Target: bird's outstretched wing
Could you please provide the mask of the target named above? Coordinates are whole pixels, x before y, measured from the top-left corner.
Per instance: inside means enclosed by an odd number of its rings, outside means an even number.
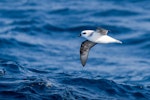
[[[109,31],[103,28],[98,27],[96,30],[96,32],[97,32],[103,35],[107,35],[108,32]]]
[[[88,57],[89,51],[95,44],[96,46],[96,43],[86,40],[87,41],[82,42],[80,49],[80,59],[83,66],[84,67],[86,63]]]

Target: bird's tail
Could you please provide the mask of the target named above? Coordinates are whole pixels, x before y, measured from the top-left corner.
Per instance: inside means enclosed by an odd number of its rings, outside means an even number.
[[[107,35],[105,35],[101,37],[97,40],[97,43],[123,43],[121,41],[111,37]]]
[[[115,43],[119,43],[122,44],[122,41],[115,39],[116,40]]]

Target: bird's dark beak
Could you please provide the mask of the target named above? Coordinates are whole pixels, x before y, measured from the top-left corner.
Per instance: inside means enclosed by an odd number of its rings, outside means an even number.
[[[78,37],[81,37],[81,34],[79,34]]]

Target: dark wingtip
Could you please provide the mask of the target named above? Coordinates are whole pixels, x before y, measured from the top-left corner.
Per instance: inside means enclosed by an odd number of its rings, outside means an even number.
[[[82,61],[81,59],[81,63],[83,67],[86,65],[86,61]]]
[[[85,64],[82,64],[83,67],[85,67]]]

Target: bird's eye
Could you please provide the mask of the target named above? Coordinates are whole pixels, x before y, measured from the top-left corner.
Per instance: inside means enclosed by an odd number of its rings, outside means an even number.
[[[81,34],[86,34],[86,32],[85,32]]]

